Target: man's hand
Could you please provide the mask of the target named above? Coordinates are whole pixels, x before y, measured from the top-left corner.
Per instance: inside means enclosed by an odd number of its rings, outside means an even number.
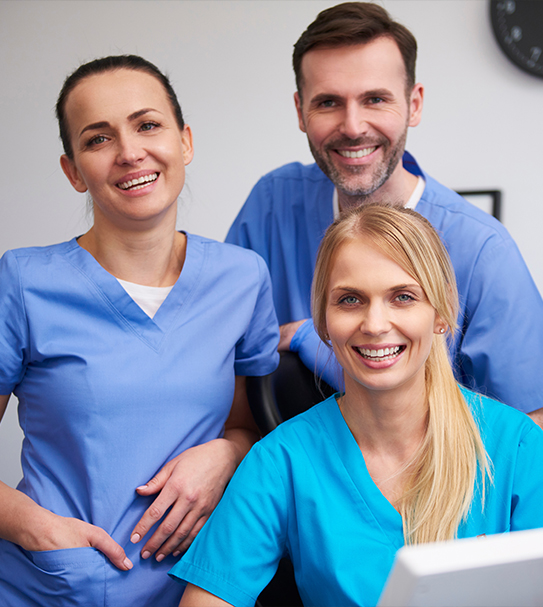
[[[278,347],[278,352],[285,351],[289,351],[292,339],[300,326],[305,323],[307,319],[303,319],[303,320],[287,323],[280,326],[280,339]]]

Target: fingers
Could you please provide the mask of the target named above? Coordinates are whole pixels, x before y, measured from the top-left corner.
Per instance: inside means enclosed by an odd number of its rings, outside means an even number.
[[[171,473],[169,464],[166,464],[159,472],[156,476],[152,478],[149,482],[136,488],[137,492],[142,495],[150,495],[154,494],[158,492],[163,488],[167,481]]]
[[[179,493],[166,486],[145,512],[134,529],[131,539],[132,544],[140,541],[149,531],[163,516],[166,512],[177,500]],[[184,517],[190,506],[190,501],[188,500],[187,506],[184,508],[177,506],[175,515],[172,511],[169,516],[170,522],[166,526],[170,533],[176,530],[171,527],[171,515],[179,517],[178,524]],[[165,536],[160,543],[157,544],[151,552],[157,549],[167,536]],[[149,550],[148,546],[149,541],[143,550]],[[165,520],[161,526],[164,530]],[[156,536],[159,530],[152,536]],[[153,544],[155,546],[156,540]]]
[[[118,568],[124,571],[131,569],[133,565],[126,555],[122,547],[112,539],[110,535],[102,529],[91,525],[89,525],[90,531],[88,540],[91,546],[97,549],[101,552]]]
[[[175,522],[169,524],[166,518],[163,524],[165,525],[165,532],[160,535],[160,528],[147,543],[142,552],[142,558],[148,558],[154,552],[156,552],[156,560],[160,562],[167,556],[172,553],[176,556],[186,551],[209,517],[209,514],[202,513],[198,514],[193,511],[190,511],[172,533],[168,535],[165,541],[161,543],[162,538],[169,532],[170,528],[174,526]],[[157,549],[154,545],[158,545]]]

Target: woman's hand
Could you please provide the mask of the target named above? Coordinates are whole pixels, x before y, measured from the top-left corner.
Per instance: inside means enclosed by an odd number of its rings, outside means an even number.
[[[214,440],[187,450],[169,462],[147,484],[136,489],[140,495],[151,495],[161,492],[144,514],[132,532],[131,542],[137,543],[147,534],[153,525],[166,515],[154,533],[142,548],[141,555],[145,559],[156,553],[158,562],[171,553],[175,556],[187,550],[219,501],[227,484],[246,453],[259,437],[258,431],[250,410],[246,394],[245,377],[237,376],[234,398],[230,413],[225,425],[224,438]]]
[[[219,501],[237,465],[237,458],[233,445],[227,439],[216,439],[202,445],[190,448],[166,464],[147,484],[137,488],[137,492],[141,495],[159,494],[135,527],[131,539],[132,543],[136,543],[147,534],[151,527],[166,515],[160,525],[142,548],[141,555],[145,559],[157,552],[156,560],[160,561],[170,553],[178,554],[187,550]]]
[[[38,537],[34,534],[27,539],[23,548],[34,551],[41,551],[76,548],[81,547],[93,547],[101,552],[118,568],[122,570],[129,570],[134,566],[121,546],[111,538],[109,534],[101,528],[78,519],[59,516],[49,513],[44,529],[42,528]]]

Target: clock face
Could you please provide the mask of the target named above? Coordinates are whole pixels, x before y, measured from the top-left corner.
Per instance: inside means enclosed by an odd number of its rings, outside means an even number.
[[[490,0],[491,23],[496,38],[501,48],[509,59],[516,65],[528,73],[543,78],[543,0]]]

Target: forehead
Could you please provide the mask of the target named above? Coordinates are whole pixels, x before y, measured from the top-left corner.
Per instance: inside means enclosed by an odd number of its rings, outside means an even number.
[[[119,69],[89,76],[77,84],[68,96],[65,108],[66,115],[69,123],[74,126],[80,122],[110,121],[112,119],[119,119],[143,108],[151,108],[163,112],[172,111],[167,95],[161,83],[153,76],[145,72],[125,69]]]
[[[318,47],[309,51],[303,56],[301,64],[303,95],[311,97],[317,94],[326,93],[343,94],[356,89],[368,90],[386,88],[404,90],[406,83],[406,72],[402,56],[396,43],[391,37],[380,37],[367,43],[348,46],[334,47]]]
[[[332,259],[330,277],[329,290],[340,286],[347,286],[365,291],[376,289],[383,290],[402,284],[419,284],[417,280],[405,271],[396,261],[386,254],[378,246],[361,239],[353,239],[345,242],[338,248]]]

